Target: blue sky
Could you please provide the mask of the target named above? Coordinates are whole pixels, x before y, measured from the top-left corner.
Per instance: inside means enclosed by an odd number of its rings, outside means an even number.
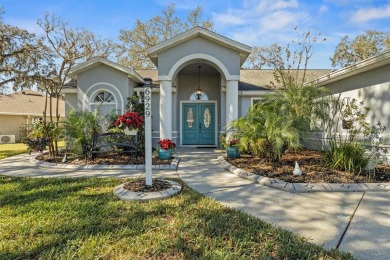
[[[258,0],[182,0],[176,2],[176,8],[177,16],[183,17],[198,5],[203,7],[205,17],[210,17],[217,33],[251,46],[268,46],[274,42],[283,45],[292,40],[296,35],[293,28],[297,26],[302,31],[320,32],[327,40],[315,46],[314,54],[310,64],[310,68],[331,68],[330,58],[333,54],[337,44],[344,35],[350,36],[351,38],[368,30],[389,31],[390,21],[390,0]],[[86,28],[104,37],[110,37],[116,40],[120,29],[131,29],[137,19],[145,21],[156,15],[160,15],[162,11],[174,1],[161,0],[41,0],[0,0],[0,4],[4,9],[5,13],[3,17],[5,23],[21,27],[35,33],[40,34],[40,30],[36,23],[37,19],[43,17],[46,11],[65,19],[72,27],[81,28]]]

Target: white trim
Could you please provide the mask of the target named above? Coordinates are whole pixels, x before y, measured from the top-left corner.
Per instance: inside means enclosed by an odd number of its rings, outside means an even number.
[[[64,89],[63,90],[62,88],[61,93],[66,94],[73,94],[73,93],[77,94],[78,90],[77,92],[77,88],[71,88],[73,89],[66,88]]]
[[[91,90],[93,88],[98,85],[107,85],[113,88],[117,93],[115,93],[119,96],[119,100],[121,100],[122,101],[121,112],[124,112],[124,104],[125,100],[124,100],[122,95],[118,88],[114,85],[106,82],[97,82],[89,87],[82,96],[83,104],[83,111],[91,111],[91,97],[98,91],[102,91],[102,90],[110,92],[112,95],[113,93],[105,88],[100,88],[92,92],[90,95],[88,94]],[[119,106],[119,103],[117,99],[116,108],[117,110]],[[88,104],[89,108],[86,108],[85,105]],[[116,96],[115,94],[114,97]]]
[[[147,50],[147,54],[152,60],[155,64],[155,58],[157,58],[157,54],[161,53],[167,49],[196,37],[202,37],[209,40],[217,43],[217,44],[225,47],[239,52],[241,57],[241,62],[243,63],[250,53],[252,49],[250,46],[241,43],[230,39],[211,31],[199,26],[187,31],[167,40],[160,43],[152,47]]]
[[[320,86],[328,84],[350,77],[358,74],[364,72],[383,66],[390,64],[390,49],[380,54],[361,61],[354,64],[341,69],[318,78],[306,84],[306,85],[310,84],[314,84],[314,86]]]
[[[238,94],[240,96],[262,96],[267,94],[271,92],[270,91],[258,90],[260,91],[253,90],[249,90],[247,91],[239,91]]]
[[[213,146],[218,147],[218,111],[217,100],[210,100],[204,101],[200,100],[200,101],[181,100],[180,103],[180,140],[179,147],[208,147]],[[183,122],[183,117],[182,112],[183,114],[183,110],[182,108],[184,103],[198,103],[202,104],[207,103],[213,103],[215,106],[214,116],[215,118],[214,122],[215,126],[215,144],[213,145],[183,145],[183,132],[182,125],[183,127],[182,120]]]
[[[125,73],[131,78],[135,81],[139,83],[144,83],[144,81],[142,77],[132,68],[126,67],[122,65],[101,57],[95,57],[85,62],[79,64],[74,67],[69,71],[68,75],[71,77],[75,77],[80,73],[88,70],[97,66],[101,64],[103,64]]]
[[[42,112],[41,114],[27,113],[23,113],[7,112],[0,112],[0,115],[11,116],[36,116],[43,117],[43,116]],[[63,118],[65,117],[60,115],[61,118]],[[55,113],[56,112],[54,112],[53,117]],[[49,117],[49,115],[46,116]]]
[[[154,93],[158,93],[160,92],[160,88],[158,87],[154,87],[156,88],[152,88],[152,92]],[[142,87],[137,87],[133,89],[135,90],[133,91],[137,91],[144,92],[144,88]],[[177,92],[177,88],[176,87],[172,87],[172,93],[176,93]]]
[[[169,75],[162,76],[158,75],[158,80],[162,81],[163,80],[168,80],[172,81],[172,80],[181,69],[187,65],[191,61],[199,59],[211,62],[213,65],[217,66],[217,70],[221,73],[222,73],[226,80],[238,80],[240,79],[240,75],[230,75],[230,74],[226,67],[221,61],[214,57],[210,55],[198,53],[196,54],[191,54],[184,57],[177,61],[171,68],[168,74]]]

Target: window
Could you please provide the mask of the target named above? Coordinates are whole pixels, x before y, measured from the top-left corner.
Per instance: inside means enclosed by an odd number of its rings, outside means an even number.
[[[251,98],[251,106],[261,101],[262,98]]]
[[[105,90],[101,90],[103,91],[98,91],[92,98],[91,107],[91,111],[95,111],[97,110],[101,115],[107,114],[112,111],[117,109],[117,105],[116,100],[113,94]]]
[[[111,103],[116,103],[115,100],[114,96],[110,93],[106,91],[102,91],[98,93],[93,100],[94,103],[106,103],[104,102]]]
[[[201,91],[199,96],[200,98],[197,97],[197,92],[193,92],[190,97],[190,100],[208,100],[208,98],[207,94],[202,91]]]

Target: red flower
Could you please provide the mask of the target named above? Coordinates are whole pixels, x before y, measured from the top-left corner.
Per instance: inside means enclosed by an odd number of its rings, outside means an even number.
[[[119,116],[118,117],[118,118],[114,123],[116,127],[123,128],[127,127],[130,129],[139,128],[144,122],[144,120],[142,116],[138,115],[138,113],[136,112],[126,112],[126,113]]]
[[[168,139],[162,139],[158,142],[160,146],[160,147],[165,150],[173,149],[177,146],[176,145],[172,140]]]

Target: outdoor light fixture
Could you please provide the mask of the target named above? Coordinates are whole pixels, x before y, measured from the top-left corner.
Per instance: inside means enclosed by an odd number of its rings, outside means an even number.
[[[200,87],[200,72],[201,66],[198,66],[198,86],[196,90],[196,98],[197,100],[201,100],[202,96],[202,91]]]

